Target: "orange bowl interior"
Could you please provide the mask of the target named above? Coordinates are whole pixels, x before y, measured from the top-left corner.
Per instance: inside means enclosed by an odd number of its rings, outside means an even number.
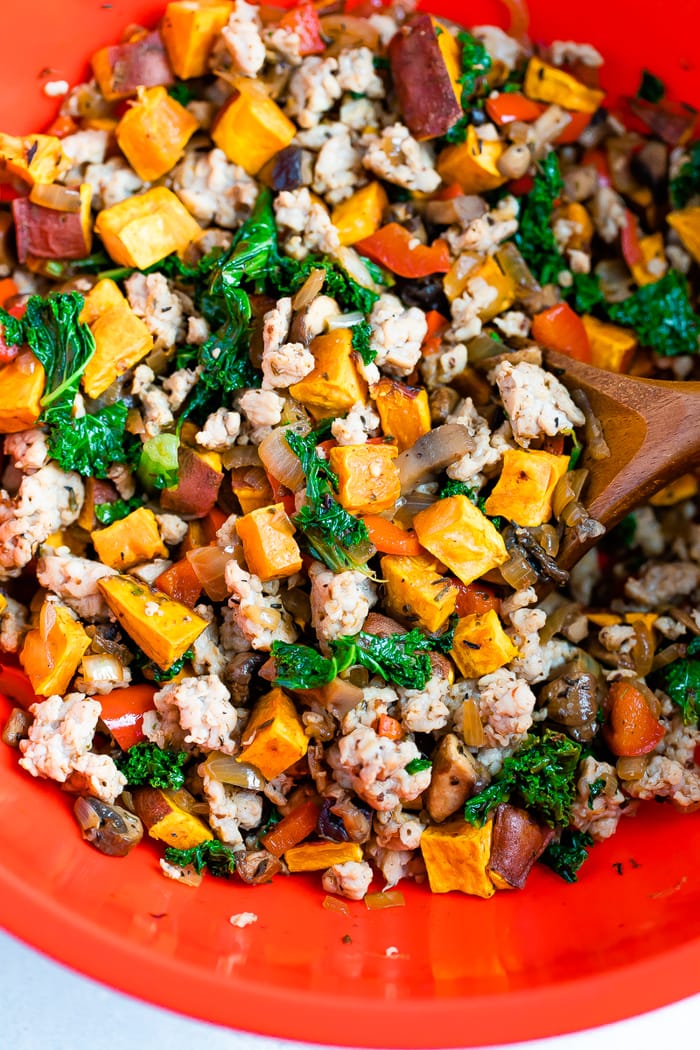
[[[142,998],[211,1021],[255,1032],[323,1043],[383,1047],[466,1046],[540,1037],[589,1027],[630,1016],[700,991],[700,816],[679,817],[669,806],[648,804],[641,816],[622,821],[618,835],[595,848],[574,887],[538,866],[523,893],[499,894],[489,902],[457,895],[431,896],[425,888],[405,887],[406,907],[376,912],[349,901],[349,916],[323,909],[319,880],[299,876],[254,889],[209,878],[195,892],[161,877],[155,850],[145,846],[124,860],[107,859],[82,843],[71,813],[70,799],[53,785],[34,781],[18,769],[16,752],[0,746],[0,923],[27,942],[89,975]],[[57,109],[41,92],[45,79],[79,80],[92,50],[113,40],[128,22],[154,23],[163,5],[157,0],[36,0],[30,12],[15,2],[4,9],[0,51],[0,129],[18,134],[43,128]],[[664,78],[673,94],[700,105],[700,78],[696,64],[700,11],[695,0],[678,0],[664,12],[657,0],[591,0],[576,6],[532,0],[532,34],[535,40],[570,39],[593,42],[607,57],[604,83],[612,95],[635,92],[642,65]],[[467,21],[506,24],[505,8],[494,0],[473,0]],[[256,912],[259,922],[241,931],[229,925],[229,915],[246,910]],[[463,4],[436,0],[431,9],[459,20]],[[0,697],[0,718],[5,719],[10,705]]]

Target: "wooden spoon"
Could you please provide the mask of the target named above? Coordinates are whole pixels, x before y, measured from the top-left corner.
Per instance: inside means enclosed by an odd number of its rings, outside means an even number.
[[[611,453],[609,458],[594,461],[584,452],[581,465],[591,470],[581,499],[590,514],[609,530],[630,512],[676,478],[700,465],[700,382],[678,382],[640,379],[605,371],[553,351],[544,350],[546,365],[571,390],[578,388],[584,391],[601,426]],[[597,540],[581,540],[569,529],[556,561],[564,569],[570,569]]]

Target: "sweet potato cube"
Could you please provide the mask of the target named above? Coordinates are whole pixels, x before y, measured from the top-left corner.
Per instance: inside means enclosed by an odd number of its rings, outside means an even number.
[[[95,221],[95,231],[100,236],[109,255],[119,264],[145,270],[173,252],[182,252],[202,233],[199,225],[173,192],[161,185],[137,196],[131,197],[99,212]]]
[[[554,830],[540,823],[527,811],[504,803],[497,807],[493,820],[491,851],[488,873],[498,889],[523,888],[531,869],[552,840],[554,834]]]
[[[536,57],[532,57],[528,62],[524,83],[524,93],[529,99],[557,105],[565,109],[592,114],[599,108],[605,96],[604,91],[588,87],[571,75],[559,68],[549,64]]]
[[[696,262],[700,263],[700,205],[695,205],[676,211],[670,212],[667,216],[667,220],[670,226],[676,231],[687,251],[692,255]]]
[[[381,575],[384,580],[386,605],[389,613],[402,621],[412,623],[416,622],[427,631],[435,633],[441,629],[455,610],[458,588],[435,569],[430,558],[387,555],[381,559]]]
[[[504,562],[508,557],[503,538],[491,522],[466,496],[460,495],[438,500],[414,518],[414,528],[422,545],[449,568],[463,583],[468,584]]]
[[[100,49],[91,57],[92,68],[102,93],[108,101],[114,101],[134,95],[139,87],[150,87],[159,85],[170,86],[175,82],[160,33],[156,30],[152,32],[139,32],[128,41]]]
[[[306,842],[287,850],[284,854],[284,859],[290,872],[313,871],[323,871],[333,865],[340,864],[350,861],[359,862],[363,859],[362,849],[359,844],[350,842],[345,843],[329,842]]]
[[[217,454],[200,452],[181,444],[178,450],[178,481],[176,486],[161,491],[161,508],[170,512],[200,518],[205,517],[216,503],[223,478],[220,459]]]
[[[31,135],[23,137],[16,137],[0,132],[0,176],[4,174],[18,178],[31,185],[52,183],[71,166],[70,160],[64,155],[60,139],[52,135]]]
[[[580,202],[574,201],[564,205],[555,211],[555,221],[562,219],[571,225],[571,232],[566,241],[565,249],[588,250],[594,233],[593,223],[585,207]]]
[[[687,473],[665,486],[651,497],[649,501],[653,506],[672,506],[684,500],[692,498],[698,492],[698,481],[694,474]]]
[[[243,735],[241,750],[237,757],[242,762],[247,762],[257,767],[266,779],[273,779],[296,762],[306,754],[309,741],[305,734],[303,725],[292,700],[279,688],[275,688],[257,701]]]
[[[595,366],[612,372],[627,373],[638,344],[637,337],[633,330],[601,321],[590,315],[583,315],[582,319],[588,338],[591,350],[591,363]]]
[[[668,267],[665,251],[663,234],[660,232],[640,238],[638,243],[641,255],[641,260],[631,266],[633,277],[639,286],[655,283],[663,276]]]
[[[301,552],[294,538],[294,527],[286,513],[282,503],[262,507],[246,514],[237,521],[236,526],[243,548],[249,570],[265,581],[287,577],[299,572],[302,566]]]
[[[504,631],[496,611],[492,609],[483,614],[470,614],[460,619],[455,630],[452,655],[460,670],[465,678],[478,678],[491,673],[508,663],[518,655],[518,649]]]
[[[320,419],[330,416],[345,415],[357,401],[365,402],[367,394],[367,385],[359,375],[353,359],[352,332],[344,327],[316,337],[310,345],[315,361],[315,368],[304,379],[289,388],[290,395],[306,407],[314,417]]]
[[[106,527],[91,532],[91,538],[100,561],[111,568],[122,571],[140,563],[159,557],[168,557],[168,550],[161,538],[155,514],[149,508],[141,507],[119,520]]]
[[[473,125],[468,126],[465,143],[449,146],[442,150],[437,159],[437,170],[444,181],[449,184],[458,183],[465,194],[478,194],[499,187],[507,180],[498,169],[497,164],[505,148],[500,140],[480,140]]]
[[[549,521],[552,514],[552,495],[558,481],[567,471],[570,457],[566,455],[555,455],[542,451],[529,451],[518,449],[507,449],[504,455],[502,472],[495,487],[486,501],[485,509],[488,516],[503,516],[521,526],[536,527]]]
[[[32,684],[33,689],[38,695],[47,696],[66,693],[85,652],[91,643],[91,639],[68,609],[53,602],[45,601],[41,608],[38,627],[26,635],[20,658],[22,665]]]
[[[462,117],[461,88],[453,81],[454,61],[459,51],[457,43],[446,28],[439,25],[428,13],[416,17],[394,35],[389,44],[388,51],[393,80],[404,122],[414,136],[421,141],[445,134]],[[442,41],[443,36],[450,37],[454,46],[450,49],[448,41]],[[415,90],[418,83],[421,90]]]
[[[163,842],[168,846],[180,849],[189,849],[214,838],[213,834],[198,816],[182,808],[177,801],[177,793],[149,787],[142,787],[133,792],[134,809],[146,828],[150,837]]]
[[[226,24],[234,7],[232,0],[175,0],[167,5],[161,27],[161,32],[168,54],[171,66],[178,77],[185,79],[204,76],[208,71],[208,58],[213,45],[220,31]]]
[[[92,190],[90,184],[81,184],[79,192],[79,208],[75,211],[61,211],[35,203],[27,197],[18,198],[12,202],[18,261],[24,264],[30,256],[45,259],[81,259],[90,253],[92,242],[92,218],[90,209]]]
[[[230,472],[231,488],[241,507],[244,514],[268,506],[274,502],[272,490],[263,468],[254,466],[248,467],[235,468]]]
[[[152,660],[165,671],[182,656],[207,626],[207,621],[197,615],[188,607],[156,590],[152,590],[136,578],[126,575],[101,578],[98,585],[108,606],[126,632],[146,654]]]
[[[484,898],[492,897],[496,890],[488,874],[488,867],[491,849],[492,821],[487,821],[482,828],[475,827],[460,818],[438,826],[428,827],[422,834],[420,845],[432,893],[443,893],[455,890]]]
[[[104,278],[96,284],[86,297],[79,319],[90,326],[95,342],[95,351],[83,373],[82,384],[89,397],[97,398],[121,375],[136,364],[153,349],[153,339],[145,323],[134,313],[114,281]]]
[[[137,102],[127,109],[117,126],[116,135],[118,145],[140,178],[147,182],[155,181],[172,169],[181,157],[187,143],[198,126],[198,120],[169,94],[163,86],[140,90]]]
[[[338,498],[342,506],[352,513],[380,513],[393,507],[401,493],[401,484],[396,460],[398,453],[396,446],[387,444],[365,444],[333,447],[330,451],[329,458],[332,470],[338,475]]]
[[[376,180],[356,191],[352,196],[336,205],[332,213],[332,222],[338,231],[341,245],[351,245],[373,234],[380,228],[384,211],[388,206],[389,201],[383,186]]]
[[[230,161],[241,166],[249,175],[254,175],[277,153],[289,145],[296,134],[296,127],[285,115],[276,103],[255,83],[241,78],[238,84],[238,94],[227,101],[217,115],[211,132],[214,143],[222,149]]]
[[[0,368],[0,433],[15,433],[31,427],[37,420],[41,412],[41,401],[45,385],[45,372],[41,363],[27,350],[22,350],[14,360]]]
[[[384,377],[373,387],[372,392],[385,436],[393,438],[399,452],[411,448],[420,437],[430,431],[431,423],[429,401],[427,391],[423,388],[415,388],[388,377]]]

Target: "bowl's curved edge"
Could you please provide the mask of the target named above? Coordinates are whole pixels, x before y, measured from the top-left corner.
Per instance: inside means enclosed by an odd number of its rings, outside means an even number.
[[[386,1023],[386,1003],[345,996],[328,996],[321,1009],[316,998],[290,989],[264,988],[235,976],[223,979],[129,943],[48,899],[0,867],[0,926],[42,953],[88,977],[142,1001],[207,1022],[271,1037],[342,1046],[396,1048],[464,1047],[520,1041],[566,1034],[618,1021],[676,1002],[699,992],[700,942],[682,945],[652,959],[635,962],[573,981],[562,981],[544,988],[449,999],[416,998],[402,1004],[400,1021],[394,1013],[390,1028]],[[143,975],[149,957],[169,979],[159,981],[151,988],[144,988]],[[231,1018],[233,1004],[245,1004],[245,1017]],[[660,967],[673,978],[667,982],[659,981]],[[2,905],[12,899],[12,910]]]

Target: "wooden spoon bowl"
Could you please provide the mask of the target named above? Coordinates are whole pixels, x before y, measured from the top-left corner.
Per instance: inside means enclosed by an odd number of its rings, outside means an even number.
[[[605,371],[553,351],[544,350],[546,366],[570,389],[580,389],[585,393],[600,424],[611,454],[608,458],[593,460],[585,449],[581,465],[588,468],[590,473],[583,496],[583,501],[590,515],[610,529],[629,513],[672,481],[700,465],[700,382],[679,382],[642,379]],[[563,569],[571,568],[596,541],[577,537],[574,530],[569,530],[556,560]]]

